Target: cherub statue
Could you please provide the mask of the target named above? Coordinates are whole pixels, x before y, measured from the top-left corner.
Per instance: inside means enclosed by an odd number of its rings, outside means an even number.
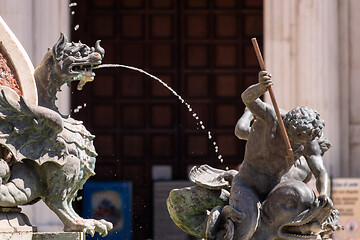
[[[243,92],[242,99],[246,106],[256,118],[251,128],[251,132],[248,136],[245,153],[244,160],[240,167],[239,172],[233,179],[230,196],[229,205],[224,207],[223,213],[229,221],[228,231],[234,231],[234,239],[250,239],[256,230],[260,213],[259,203],[263,202],[274,187],[278,184],[285,173],[287,173],[295,162],[288,164],[285,160],[287,152],[283,143],[283,139],[281,135],[274,108],[260,99],[260,96],[266,92],[268,87],[272,85],[271,75],[264,71],[259,72],[259,83],[251,86]],[[322,137],[322,129],[324,126],[324,122],[316,111],[307,107],[297,107],[282,116],[292,148],[296,150],[298,156],[303,156],[316,179],[316,183],[319,193],[319,198],[321,201],[330,202],[328,194],[329,180],[328,175],[323,163],[322,156],[322,151],[318,139]]]
[[[235,133],[239,138],[247,140],[244,160],[238,172],[234,170],[224,171],[212,168],[206,165],[193,169],[190,173],[190,180],[202,187],[213,191],[226,190],[230,191],[225,200],[212,208],[200,209],[203,205],[197,201],[197,213],[194,218],[188,214],[187,219],[192,224],[193,219],[204,222],[201,237],[208,239],[265,239],[262,233],[272,231],[277,231],[280,226],[290,224],[286,221],[295,221],[296,217],[303,211],[309,211],[312,204],[318,206],[317,213],[321,213],[315,222],[317,226],[322,226],[315,229],[309,226],[292,230],[294,234],[303,235],[325,236],[325,233],[332,232],[340,227],[336,225],[337,211],[332,208],[332,203],[329,197],[329,180],[322,158],[323,153],[331,146],[329,142],[322,134],[323,122],[316,111],[307,107],[298,107],[286,113],[282,110],[282,115],[291,145],[295,149],[294,160],[289,164],[285,159],[287,152],[279,128],[274,108],[259,98],[272,83],[270,75],[263,70],[259,75],[259,83],[251,86],[242,94],[242,98],[248,109],[240,119],[235,129]],[[271,195],[272,199],[282,196],[282,200],[277,202],[294,203],[301,202],[307,191],[313,192],[304,184],[298,184],[299,180],[306,182],[311,174],[315,175],[319,196],[306,199],[311,199],[300,212],[292,211],[282,214],[279,209],[279,215],[271,215],[272,221],[278,220],[281,224],[277,226],[261,223],[269,214],[270,209],[275,208],[276,202],[268,200]],[[174,200],[184,193],[189,194],[190,190],[196,191],[195,187],[185,189],[173,190],[168,199],[168,206],[171,217],[180,227],[187,225],[178,218],[183,215],[175,209],[177,204],[183,204]],[[294,198],[291,193],[294,185],[300,195]],[[191,209],[192,202],[185,201],[186,209]],[[274,191],[281,185],[282,192]],[[200,214],[204,210],[208,210],[208,214]],[[285,237],[280,239],[289,239]]]

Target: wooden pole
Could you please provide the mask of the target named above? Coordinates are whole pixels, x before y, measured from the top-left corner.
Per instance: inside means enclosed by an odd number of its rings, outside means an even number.
[[[270,87],[269,85],[268,89],[272,103],[274,107],[278,121],[281,133],[285,143],[287,150],[287,155],[286,159],[289,166],[289,161],[290,160],[294,161],[293,157],[293,153],[289,139],[282,119],[278,105],[271,85]],[[258,60],[260,67],[262,71],[266,71],[266,69],[264,61],[259,47],[256,38],[252,38],[251,40]]]

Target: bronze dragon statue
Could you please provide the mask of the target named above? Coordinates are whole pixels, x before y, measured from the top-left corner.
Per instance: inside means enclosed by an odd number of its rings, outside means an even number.
[[[39,98],[39,105],[30,104],[8,87],[1,87],[0,98],[0,183],[0,207],[13,207],[29,204],[42,199],[50,209],[56,213],[63,223],[65,231],[83,231],[93,235],[96,231],[105,236],[112,228],[112,224],[104,220],[83,219],[73,210],[72,202],[79,190],[90,176],[94,175],[95,162],[97,154],[93,145],[94,136],[89,133],[81,122],[60,114],[55,104],[56,94],[64,83],[68,84],[73,81],[79,80],[78,90],[82,88],[85,83],[94,79],[93,67],[100,64],[106,52],[100,46],[100,40],[91,48],[81,43],[69,43],[62,33],[60,38],[53,48],[49,49],[42,62],[36,69],[34,74]]]

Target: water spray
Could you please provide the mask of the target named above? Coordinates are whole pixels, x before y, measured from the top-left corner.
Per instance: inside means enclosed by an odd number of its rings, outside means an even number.
[[[187,107],[188,111],[192,113],[192,117],[195,119],[202,130],[205,130],[206,128],[204,124],[199,118],[196,112],[194,112],[190,104],[189,104],[174,90],[162,80],[155,76],[141,69],[131,66],[119,64],[102,64],[91,68],[93,69],[108,68],[112,68],[116,67],[119,68],[123,68],[133,70],[144,74],[156,80],[162,84],[165,87],[174,95],[179,99],[179,101]],[[217,143],[213,140],[213,145],[218,158],[222,164],[224,162],[222,155],[218,154],[218,148]],[[208,139],[211,140],[212,136],[210,131],[207,132],[208,136]]]

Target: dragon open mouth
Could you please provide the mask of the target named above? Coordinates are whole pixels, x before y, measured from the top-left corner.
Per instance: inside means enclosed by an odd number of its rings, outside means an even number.
[[[332,219],[335,217],[333,212],[332,203],[326,202],[322,203],[318,202],[310,209],[306,210],[300,214],[290,223],[284,224],[280,227],[278,231],[278,235],[282,238],[287,239],[322,239],[321,236],[333,230],[335,226],[330,224]]]
[[[290,238],[299,239],[315,239],[313,240],[319,239],[320,233],[324,232],[323,231],[319,222],[308,222],[304,223],[290,224],[282,226],[279,230],[279,236],[280,236],[285,239],[292,239]]]
[[[70,66],[70,72],[73,74],[75,74],[74,80],[79,80],[77,87],[78,90],[81,90],[86,83],[94,80],[95,74],[92,70],[102,63],[100,61],[96,62],[87,64],[83,64],[75,63]]]
[[[101,64],[101,61],[96,61],[98,62],[90,63],[75,63],[71,64],[70,68],[70,72],[74,74],[74,73],[78,73],[78,74],[91,71],[96,67]]]

